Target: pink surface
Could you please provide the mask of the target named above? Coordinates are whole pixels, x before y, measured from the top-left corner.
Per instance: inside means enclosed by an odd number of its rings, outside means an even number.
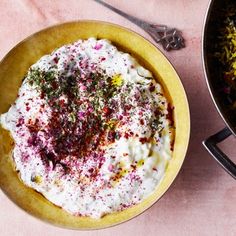
[[[203,139],[223,128],[224,124],[217,112],[210,98],[204,79],[201,58],[201,34],[204,16],[209,0],[128,0],[109,0],[108,2],[121,9],[143,19],[176,27],[182,30],[188,46],[182,50],[165,54],[173,64],[178,72],[186,89],[190,104],[192,125],[190,145],[186,159],[181,171],[171,188],[160,201],[140,216],[126,223],[105,230],[81,232],[61,229],[42,222],[28,215],[17,207],[0,191],[0,235],[45,235],[105,235],[225,235],[236,235],[236,189],[235,180],[222,170],[204,149],[200,143]],[[0,0],[1,17],[0,30],[0,59],[4,56],[14,45],[29,35],[52,24],[79,19],[95,19],[113,22],[130,28],[150,39],[148,35],[139,28],[121,17],[90,0]],[[236,156],[236,149],[232,147],[236,142],[233,136],[220,146],[231,156]]]

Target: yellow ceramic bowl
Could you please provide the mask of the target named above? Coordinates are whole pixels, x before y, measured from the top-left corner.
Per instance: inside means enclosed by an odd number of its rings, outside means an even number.
[[[133,207],[121,212],[110,214],[98,220],[86,217],[76,217],[71,215],[47,201],[42,195],[24,185],[19,179],[14,169],[10,157],[13,143],[7,131],[0,129],[0,187],[12,201],[29,213],[45,221],[64,227],[76,229],[94,229],[108,227],[128,220],[136,216],[141,213],[153,204],[164,194],[171,184],[179,171],[184,160],[189,140],[190,126],[190,120],[188,104],[184,90],[179,78],[173,67],[159,50],[149,42],[139,35],[119,26],[107,23],[95,21],[78,21],[57,25],[39,32],[31,36],[20,43],[9,52],[0,64],[0,114],[7,111],[16,98],[17,92],[21,84],[22,79],[30,66],[34,63],[42,56],[65,44],[70,43],[79,39],[86,39],[90,37],[103,38],[108,39],[121,50],[129,53],[137,59],[144,66],[151,71],[155,77],[162,85],[166,93],[173,104],[174,108],[174,118],[176,129],[173,157],[168,166],[164,179],[153,194],[141,203]]]

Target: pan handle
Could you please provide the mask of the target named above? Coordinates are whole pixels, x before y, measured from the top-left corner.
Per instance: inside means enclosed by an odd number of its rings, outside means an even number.
[[[230,136],[232,133],[228,127],[225,127],[224,129],[206,139],[206,140],[203,141],[203,144],[208,151],[215,159],[231,176],[236,179],[236,165],[221,151],[217,145],[217,144],[221,142]]]

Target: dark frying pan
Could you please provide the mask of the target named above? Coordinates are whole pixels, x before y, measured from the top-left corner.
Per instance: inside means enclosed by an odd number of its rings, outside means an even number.
[[[229,108],[229,100],[226,94],[222,94],[222,88],[225,82],[223,81],[222,74],[222,67],[214,56],[217,49],[217,39],[219,34],[219,30],[225,17],[225,11],[227,4],[234,4],[236,10],[236,2],[233,0],[224,1],[222,0],[212,0],[209,5],[205,21],[203,34],[202,47],[203,63],[205,75],[209,90],[212,98],[218,111],[225,122],[226,123],[226,127],[217,133],[211,136],[202,143],[211,154],[218,162],[230,175],[236,179],[236,165],[230,159],[224,152],[216,145],[227,138],[231,135],[236,135],[236,111]],[[235,17],[236,19],[236,12]]]

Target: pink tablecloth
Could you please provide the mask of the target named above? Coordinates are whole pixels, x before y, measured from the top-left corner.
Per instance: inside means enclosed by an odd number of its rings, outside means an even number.
[[[103,230],[88,232],[80,232],[61,229],[42,222],[30,216],[18,208],[0,191],[0,235],[4,236],[25,235],[104,235],[177,235],[236,235],[236,185],[234,180],[222,170],[204,149],[201,144],[202,140],[224,127],[224,123],[219,116],[210,98],[204,79],[201,58],[201,36],[204,16],[209,0],[110,0],[109,3],[129,13],[149,21],[175,26],[183,31],[187,47],[180,51],[165,53],[177,69],[188,95],[191,111],[192,126],[189,150],[183,167],[175,182],[164,197],[150,209],[138,217],[128,222],[115,227]],[[130,28],[149,38],[145,32],[125,19],[99,5],[91,0],[0,0],[1,19],[0,26],[0,59],[4,56],[14,45],[29,35],[52,24],[79,19],[95,19],[113,22]],[[231,138],[220,146],[232,156],[236,156],[236,151],[233,147],[236,143],[235,138]]]

